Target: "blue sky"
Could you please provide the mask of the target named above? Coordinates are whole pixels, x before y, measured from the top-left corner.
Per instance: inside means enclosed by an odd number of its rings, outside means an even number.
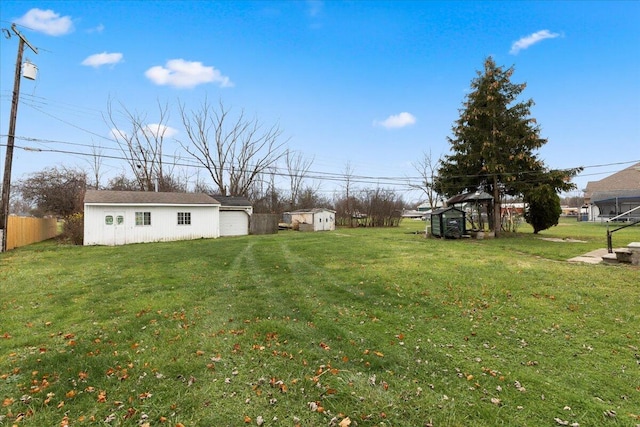
[[[27,48],[24,56],[39,67],[36,81],[22,79],[13,167],[13,181],[46,167],[62,165],[88,168],[92,157],[55,151],[91,153],[91,145],[99,146],[104,154],[118,155],[104,119],[109,98],[147,116],[150,126],[158,122],[158,102],[170,104],[169,125],[174,139],[187,140],[176,107],[179,102],[196,109],[205,98],[255,117],[267,126],[278,122],[290,148],[313,160],[313,172],[341,174],[349,163],[354,175],[368,177],[360,186],[404,187],[402,177],[418,177],[413,165],[427,151],[435,157],[449,153],[448,137],[473,79],[489,54],[497,64],[516,68],[512,81],[528,83],[521,99],[534,99],[532,114],[541,126],[541,136],[549,140],[539,153],[550,168],[587,167],[575,181],[580,188],[640,160],[640,2],[634,1],[181,1],[3,1],[0,7],[0,27],[10,29],[12,22],[39,52],[37,56]],[[6,144],[18,37],[0,38],[0,143]],[[126,170],[125,161],[103,160],[103,181]],[[322,191],[330,193],[339,183],[318,182]],[[179,145],[169,140],[165,152],[179,152]],[[5,147],[0,148],[3,168]],[[419,196],[407,192],[407,200]]]

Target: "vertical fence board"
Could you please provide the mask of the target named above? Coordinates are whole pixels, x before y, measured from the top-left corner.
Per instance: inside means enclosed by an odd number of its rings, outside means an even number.
[[[7,250],[13,249],[17,247],[24,246],[52,238],[58,234],[57,229],[57,222],[56,218],[38,218],[11,216],[8,218],[7,231]]]

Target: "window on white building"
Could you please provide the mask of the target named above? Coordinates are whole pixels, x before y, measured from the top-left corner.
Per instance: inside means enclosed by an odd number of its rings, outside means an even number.
[[[135,222],[136,226],[146,226],[151,225],[151,212],[136,212],[135,215]]]
[[[189,212],[178,212],[177,215],[177,224],[180,225],[191,225],[191,213]]]

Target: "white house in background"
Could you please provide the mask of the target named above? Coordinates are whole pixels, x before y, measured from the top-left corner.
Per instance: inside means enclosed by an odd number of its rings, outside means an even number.
[[[640,206],[640,162],[639,162],[598,181],[589,181],[584,192],[584,199],[585,205],[581,217],[586,216],[583,220],[595,221],[596,220],[606,220],[636,209],[620,218],[630,220],[640,218],[640,210],[636,210]]]
[[[293,228],[302,231],[331,231],[335,230],[335,215],[336,211],[323,208],[318,208],[314,209],[298,210],[283,214],[285,222],[291,224]]]
[[[156,192],[87,190],[84,199],[84,245],[119,245],[133,243],[185,240],[205,238],[216,238],[220,236],[220,211],[221,203],[207,194],[199,193],[172,193]]]
[[[249,234],[250,220],[253,210],[251,203],[245,197],[227,196],[213,195],[212,197],[220,203],[220,236],[236,236]]]

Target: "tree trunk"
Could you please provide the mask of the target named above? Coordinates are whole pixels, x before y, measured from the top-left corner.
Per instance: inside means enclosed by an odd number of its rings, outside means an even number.
[[[501,230],[501,204],[500,191],[497,180],[497,176],[494,174],[493,181],[493,195],[494,199],[493,220],[493,228],[496,238],[498,237]]]

